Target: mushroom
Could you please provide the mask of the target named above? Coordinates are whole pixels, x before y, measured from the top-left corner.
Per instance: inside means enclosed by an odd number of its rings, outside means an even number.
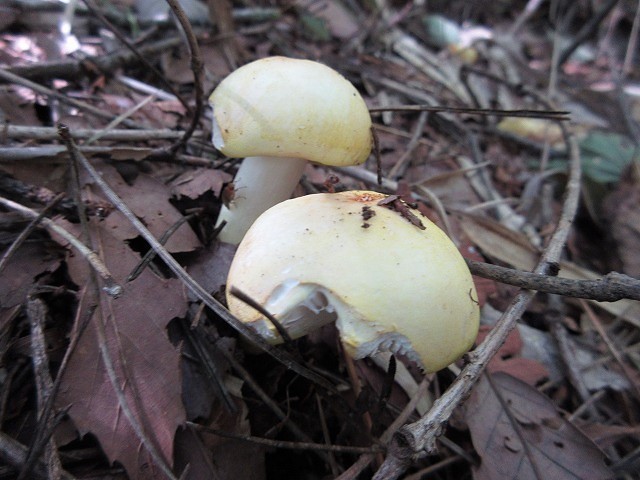
[[[268,208],[290,197],[301,176],[307,161],[334,166],[356,165],[365,161],[370,154],[372,142],[370,117],[366,104],[354,86],[336,71],[318,62],[280,57],[270,57],[252,62],[234,71],[217,86],[209,100],[213,110],[213,145],[229,157],[245,157],[234,179],[234,197],[228,207],[223,205],[217,223],[227,222],[219,236],[220,241],[237,244],[257,217]]]
[[[285,201],[264,212],[251,227],[238,247],[227,279],[227,299],[230,310],[238,318],[252,327],[273,345],[282,341],[274,326],[257,311],[230,293],[235,288],[247,295],[274,316],[292,338],[300,337],[324,324],[335,322],[345,349],[353,358],[358,359],[386,351],[403,355],[430,373],[444,368],[464,354],[476,339],[479,323],[479,307],[472,277],[458,249],[436,225],[396,197],[365,191],[351,191],[332,194],[314,194]]]

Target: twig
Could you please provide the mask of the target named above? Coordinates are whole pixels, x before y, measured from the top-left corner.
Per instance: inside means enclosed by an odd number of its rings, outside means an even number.
[[[394,480],[404,473],[415,457],[425,453],[432,454],[436,452],[436,438],[443,433],[446,424],[452,413],[468,396],[471,390],[480,377],[486,365],[499,349],[535,294],[532,290],[523,290],[514,299],[483,343],[468,355],[469,362],[451,385],[435,403],[431,410],[416,422],[402,427],[394,437],[387,458],[374,477],[377,480]],[[575,139],[571,138],[569,144],[571,154],[569,175],[562,212],[555,230],[534,271],[539,274],[547,274],[555,270],[577,209],[579,199],[581,171],[579,150]]]
[[[44,408],[53,393],[53,382],[49,369],[49,360],[47,356],[44,329],[47,312],[45,304],[40,298],[30,297],[27,301],[27,314],[30,324],[31,354],[37,394],[38,414],[38,421],[42,425],[42,429],[51,430],[54,424],[54,419],[49,413],[45,416]],[[62,476],[62,468],[56,444],[50,437],[45,444],[45,462],[49,478],[56,479]],[[29,477],[32,471],[36,467],[40,452],[32,448],[28,453],[23,467],[18,476],[18,480],[23,480]]]
[[[109,73],[120,67],[133,63],[137,59],[134,54],[126,50],[121,50],[110,54],[86,58],[82,60],[70,60],[43,62],[27,65],[13,66],[6,69],[10,73],[29,80],[39,79],[43,80],[55,78],[71,80],[76,80],[81,76],[86,75],[88,71],[93,71],[97,70],[103,73]],[[148,57],[163,53],[181,44],[181,39],[177,37],[171,37],[150,45],[138,48],[141,54]],[[0,78],[0,83],[6,80]]]
[[[179,99],[174,95],[154,86],[131,77],[130,77],[121,74],[114,77],[114,80],[122,85],[127,87],[136,92],[147,95],[151,95],[162,101],[179,101]],[[186,110],[190,112],[190,109]]]
[[[404,480],[421,480],[428,477],[431,474],[433,474],[446,467],[454,463],[465,460],[464,458],[458,455],[454,455],[456,456],[451,456],[441,461],[422,469],[418,471],[413,474],[407,476]]]
[[[21,468],[26,459],[27,453],[27,448],[22,444],[3,432],[0,431],[0,457],[3,461],[17,469]],[[43,462],[38,462],[33,472],[38,478],[49,479],[46,467]],[[62,469],[61,475],[64,480],[75,480],[75,477]]]
[[[157,240],[103,179],[95,169],[79,151],[71,138],[67,127],[60,125],[60,133],[71,150],[72,154],[76,156],[81,165],[85,168],[96,184],[119,211],[123,214],[174,274],[183,281],[186,287],[224,321],[241,334],[253,342],[260,348],[297,373],[332,392],[336,391],[335,387],[324,378],[299,364],[286,352],[271,346],[258,334],[234,316],[216,300],[199,284],[194,280]]]
[[[74,129],[72,135],[75,140],[87,139],[99,135],[101,140],[106,141],[113,141],[134,142],[156,140],[175,140],[182,137],[186,132],[182,131],[163,129],[129,130],[120,129]],[[56,140],[59,138],[57,129],[54,127],[43,127],[10,125],[0,126],[0,138],[4,137],[16,139],[41,140]],[[200,131],[196,131],[193,136],[203,138],[204,132]]]
[[[203,98],[204,94],[203,85],[203,64],[197,39],[194,33],[190,22],[178,0],[166,0],[175,15],[183,30],[188,42],[190,57],[190,64],[194,79],[194,89],[195,109],[192,114],[191,123],[180,140],[170,147],[169,151],[175,153],[185,145],[197,127],[203,108]]]
[[[629,366],[612,340],[607,333],[600,320],[587,302],[581,301],[581,306],[584,310],[597,331],[602,338],[609,351],[620,367],[630,384],[634,388],[637,398],[640,398],[640,387],[638,383],[636,372]]]
[[[407,145],[406,149],[389,172],[388,177],[395,179],[401,178],[404,174],[412,159],[413,153],[419,144],[419,140],[422,136],[425,125],[428,118],[428,111],[421,111],[411,138]]]
[[[16,238],[12,243],[9,248],[5,251],[0,259],[0,273],[4,270],[5,266],[13,255],[38,225],[45,216],[64,196],[63,194],[59,194],[49,203],[45,207],[25,228]]]
[[[625,299],[640,300],[640,280],[617,272],[612,272],[597,280],[578,280],[538,274],[533,272],[523,271],[466,259],[467,264],[472,274],[485,278],[526,289],[577,298],[582,298],[599,301],[607,301],[611,302]]]
[[[233,285],[229,290],[229,293],[250,307],[254,309],[268,320],[274,327],[283,340],[284,344],[291,344],[293,340],[284,326],[266,308],[247,294]]]
[[[82,306],[85,298],[86,289],[83,289],[77,308],[71,333],[68,347],[58,369],[56,378],[52,386],[50,394],[43,407],[41,413],[41,418],[46,418],[50,416],[54,406],[55,400],[71,356],[75,349],[82,334],[87,327],[95,309],[94,305],[89,307],[85,319],[81,321],[80,315],[83,310]],[[47,440],[53,435],[56,424],[54,421],[54,425],[50,427],[40,424],[36,430],[29,454],[33,450],[34,456],[38,456],[41,448],[45,445]],[[66,415],[68,407],[57,414],[54,418],[57,418],[61,414]]]
[[[542,3],[542,0],[528,0],[527,4],[525,7],[524,11],[519,14],[508,31],[510,35],[514,36],[518,33],[520,29],[524,24],[539,8]]]
[[[454,107],[423,105],[396,105],[392,106],[378,107],[369,108],[369,113],[376,113],[388,111],[403,112],[440,112],[485,115],[492,115],[502,117],[521,117],[538,118],[565,121],[569,120],[568,116],[570,112],[564,111],[519,109],[513,110]]]
[[[313,443],[311,438],[284,412],[274,400],[270,398],[267,394],[254,379],[251,375],[235,358],[231,352],[223,348],[218,348],[218,350],[226,359],[231,367],[242,379],[247,385],[260,399],[292,434],[301,441],[305,443]],[[316,452],[323,461],[328,461],[327,455],[318,450]]]
[[[48,229],[54,232],[72,245],[85,258],[104,281],[104,289],[110,296],[117,297],[122,293],[122,288],[116,281],[96,253],[89,249],[86,245],[79,241],[76,237],[47,217],[43,217],[40,222]],[[38,212],[0,196],[0,204],[15,211],[28,218],[38,218]]]
[[[111,121],[116,117],[103,109],[98,108],[85,102],[79,101],[45,87],[32,81],[14,74],[3,68],[0,68],[0,79],[8,82],[17,84],[49,97],[54,98],[62,103],[69,105],[91,114],[97,117]],[[124,124],[132,128],[143,128],[134,122],[127,120]]]
[[[102,132],[98,132],[87,140],[85,143],[87,146],[93,143],[102,138],[103,133],[107,131],[112,128],[114,128],[121,124],[125,123],[127,119],[152,101],[155,100],[155,96],[149,95],[139,102],[124,112],[118,115],[105,126]]]
[[[126,48],[131,51],[138,61],[144,66],[146,70],[152,73],[154,77],[158,80],[180,101],[187,111],[191,111],[190,107],[165,76],[142,55],[135,46],[131,44],[125,36],[104,16],[102,12],[93,0],[83,0],[84,3],[88,10],[110,31],[111,31]]]
[[[209,17],[211,21],[217,28],[217,32],[220,39],[220,46],[229,65],[233,71],[238,67],[238,50],[235,35],[235,28],[231,1],[227,0],[207,0],[207,4],[209,8]]]
[[[325,442],[325,447],[331,447],[331,437],[327,423],[325,414],[321,399],[317,392],[315,394],[316,401],[316,405],[318,410],[318,418],[321,428]],[[336,476],[339,474],[340,470],[334,454],[335,453],[333,450],[329,450],[327,454],[328,462],[331,469],[332,476]]]
[[[410,400],[402,411],[394,421],[381,436],[379,440],[382,445],[387,444],[415,410],[421,398],[426,394],[429,383],[428,378],[423,378],[416,393]],[[353,464],[335,480],[355,480],[360,474],[371,462],[375,458],[375,454],[364,454]]]
[[[601,21],[608,15],[618,2],[618,0],[608,0],[608,2],[601,6],[599,10],[586,22],[575,36],[573,36],[573,40],[569,46],[562,52],[557,63],[558,66],[562,66],[582,43],[588,39],[593,35]]]
[[[143,147],[121,146],[110,147],[102,146],[91,146],[89,147],[79,147],[79,151],[88,155],[108,155],[112,157],[117,157],[124,154],[130,159],[135,158],[151,161],[177,163],[199,167],[213,167],[214,163],[208,159],[183,154],[173,155],[169,154],[166,150],[155,149]],[[60,156],[66,153],[65,147],[58,145],[46,145],[48,146],[30,147],[0,147],[0,163],[5,162],[14,162],[38,159],[46,159],[52,161],[60,160]]]
[[[559,296],[551,295],[548,300],[548,304],[544,315],[548,329],[555,341],[566,375],[579,397],[581,402],[586,402],[590,395],[582,374],[575,360],[576,355],[574,343],[570,339],[566,330],[562,324],[564,306]],[[591,410],[594,417],[597,417],[597,411],[592,406]]]
[[[636,5],[636,9],[628,42],[623,64],[622,71],[623,74],[630,74],[632,71],[635,58],[637,52],[638,38],[640,34],[640,3]]]
[[[134,402],[138,401],[139,395],[135,389],[136,385],[131,380],[126,372],[125,364],[121,364],[125,371],[124,378],[119,378],[109,350],[105,325],[107,320],[104,317],[101,296],[96,291],[96,300],[99,306],[96,310],[96,314],[98,317],[94,323],[96,332],[98,339],[98,345],[102,361],[104,365],[107,376],[117,398],[119,408],[127,419],[136,436],[149,454],[154,462],[169,480],[177,480],[162,453],[158,449],[153,439],[148,436],[144,428],[143,422],[138,419],[133,412],[126,397],[124,388],[127,386],[131,389],[134,397]],[[141,416],[144,412],[144,410],[140,409],[138,411]]]
[[[151,249],[152,250],[147,251],[138,264],[126,278],[126,282],[130,282],[136,279],[153,260],[156,255],[155,251]],[[184,224],[192,219],[197,214],[191,214],[186,216],[181,217],[163,233],[159,239],[160,245],[165,245],[166,243],[177,230]]]
[[[206,342],[206,334],[203,333],[200,325],[189,326],[187,320],[181,320],[178,324],[186,341],[192,348],[198,357],[203,366],[204,371],[212,387],[224,405],[228,412],[234,413],[238,410],[227,388],[225,387],[223,379],[224,375],[215,359],[212,355],[211,349]]]
[[[66,153],[65,147],[60,145],[44,145],[36,147],[0,147],[0,163],[17,162],[44,158],[56,160],[60,160],[60,155]],[[124,151],[128,152],[130,158],[144,158],[153,153],[153,149],[145,147],[132,147],[128,146],[122,147],[93,146],[91,147],[80,147],[80,151],[88,155],[101,154],[112,155],[116,155],[120,152]]]
[[[269,439],[265,438],[248,435],[241,435],[230,432],[228,432],[187,421],[186,425],[199,431],[222,437],[245,441],[275,448],[279,448],[297,450],[314,450],[340,453],[367,454],[376,453],[383,450],[380,446],[365,447],[359,447],[313,443],[305,442],[295,442]]]

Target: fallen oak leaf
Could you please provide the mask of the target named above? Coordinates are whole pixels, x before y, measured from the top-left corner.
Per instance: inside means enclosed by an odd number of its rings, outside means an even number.
[[[505,373],[500,372],[493,374],[485,374],[477,384],[465,406],[465,416],[475,450],[482,459],[480,466],[474,468],[474,480],[508,479],[521,480],[567,479],[584,480],[602,480],[614,476],[604,463],[604,456],[597,446],[572,423],[561,417],[552,401],[527,384]]]
[[[171,465],[174,438],[177,428],[185,422],[185,414],[181,396],[180,353],[169,341],[165,328],[171,319],[185,315],[187,306],[179,281],[160,279],[147,268],[136,280],[125,284],[124,292],[117,301],[101,294],[101,315],[95,314],[81,337],[65,371],[56,401],[58,407],[70,407],[69,414],[82,435],[90,432],[96,436],[110,461],[119,461],[125,468],[130,478],[142,480],[164,477],[122,409],[127,408],[168,465]],[[103,223],[91,222],[91,231],[108,267],[116,278],[124,279],[137,263],[139,259],[124,242],[114,237]],[[106,347],[127,406],[122,405],[108,375],[101,351],[96,322],[105,322]],[[71,256],[67,260],[70,276],[76,284],[84,285],[89,277],[86,264],[82,258]]]

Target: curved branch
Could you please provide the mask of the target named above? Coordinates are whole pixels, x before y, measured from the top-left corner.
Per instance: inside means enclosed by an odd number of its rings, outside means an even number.
[[[182,28],[187,40],[189,48],[191,60],[191,68],[194,78],[194,86],[195,108],[190,125],[186,130],[182,138],[173,145],[170,149],[171,153],[175,153],[186,144],[196,129],[203,109],[203,98],[204,94],[203,83],[203,63],[198,42],[188,19],[178,0],[166,0],[176,17]]]

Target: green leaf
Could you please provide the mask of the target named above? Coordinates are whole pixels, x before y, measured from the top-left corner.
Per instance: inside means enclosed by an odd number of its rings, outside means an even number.
[[[593,131],[584,139],[579,144],[581,152],[584,175],[597,183],[617,183],[626,167],[634,161],[640,160],[640,153],[637,147],[625,136],[610,132]]]
[[[302,13],[300,16],[300,20],[303,27],[305,36],[314,41],[327,41],[331,39],[331,35],[324,20],[318,17],[308,13]]]

